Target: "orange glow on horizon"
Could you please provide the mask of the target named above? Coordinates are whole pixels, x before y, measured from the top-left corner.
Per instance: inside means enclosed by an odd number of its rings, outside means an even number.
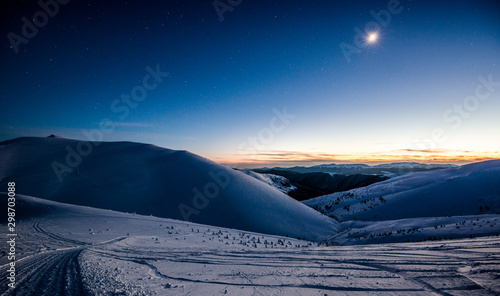
[[[271,165],[274,166],[314,165],[324,163],[360,163],[373,164],[393,162],[410,162],[462,164],[496,159],[500,159],[500,152],[485,152],[475,153],[468,151],[446,151],[438,152],[434,151],[426,152],[398,151],[393,151],[381,153],[349,155],[318,153],[307,153],[278,151],[276,152],[268,152],[260,154],[236,155],[225,157],[216,157],[210,158],[214,161],[224,165],[242,167],[255,167]]]

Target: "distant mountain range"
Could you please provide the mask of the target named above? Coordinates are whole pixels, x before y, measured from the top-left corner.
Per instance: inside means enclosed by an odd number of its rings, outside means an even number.
[[[251,170],[242,170],[247,174],[265,182],[297,200],[302,201],[316,197],[333,193],[345,191],[366,186],[382,181],[386,180],[390,177],[394,177],[411,172],[427,171],[451,168],[458,166],[451,164],[427,164],[412,162],[397,162],[370,166],[366,164],[325,164],[308,167],[274,168],[263,168]]]
[[[396,169],[423,169],[427,170],[432,169],[440,169],[445,168],[456,167],[456,165],[448,164],[428,164],[413,162],[396,162],[394,163],[388,163],[372,166],[365,164],[330,164],[313,166],[310,168],[327,168],[336,169],[334,168],[343,169],[355,169],[359,170],[373,168]]]
[[[320,172],[340,174],[347,175],[364,174],[387,175],[389,176],[394,174],[421,171],[425,171],[450,168],[458,166],[451,164],[427,164],[412,162],[398,162],[394,163],[381,164],[372,166],[365,164],[325,164],[308,167],[300,166],[285,168],[280,167],[270,168],[261,168],[252,170],[261,173],[266,173],[270,171],[284,170],[285,171],[291,171],[299,173],[313,173]]]

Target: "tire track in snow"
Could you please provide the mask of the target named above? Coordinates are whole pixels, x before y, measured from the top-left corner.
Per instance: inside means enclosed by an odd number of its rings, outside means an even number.
[[[55,234],[51,232],[49,232],[43,229],[40,225],[41,220],[39,220],[33,224],[33,227],[36,232],[43,234],[47,236],[56,240],[74,244],[79,245],[88,245],[88,243],[82,242],[77,240],[69,239],[63,237],[57,234]]]
[[[136,258],[121,256],[115,256],[112,254],[108,254],[98,250],[97,254],[111,258],[130,262],[148,267],[155,275],[155,276],[169,280],[173,280],[193,283],[222,285],[239,287],[264,288],[276,288],[281,289],[285,288],[304,289],[322,290],[350,292],[383,292],[392,293],[397,292],[404,296],[404,292],[421,292],[425,291],[424,289],[414,288],[362,288],[354,287],[332,286],[317,284],[264,284],[254,283],[246,277],[241,277],[251,282],[245,283],[237,283],[213,280],[204,280],[172,276],[166,275],[159,271],[155,265],[148,262],[147,259],[151,260],[151,258],[142,259],[135,257]],[[152,261],[159,261],[156,258]]]
[[[1,296],[17,296],[15,295],[32,296],[48,295],[57,296],[84,296],[89,295],[83,287],[78,258],[83,250],[81,247],[75,249],[54,251],[32,256],[18,263],[16,272],[18,276],[15,288],[11,289],[2,281],[0,290]]]
[[[37,220],[32,226],[35,231],[55,240],[76,245],[76,246],[47,251],[22,258],[16,261],[16,284],[15,288],[8,287],[9,280],[7,279],[7,275],[0,277],[0,296],[40,296],[44,295],[57,296],[82,296],[93,295],[85,289],[83,284],[79,260],[80,254],[89,247],[99,245],[104,245],[116,242],[124,239],[126,237],[119,237],[98,243],[92,244],[65,238],[43,229],[40,224],[41,220]],[[1,268],[8,269],[8,263]]]

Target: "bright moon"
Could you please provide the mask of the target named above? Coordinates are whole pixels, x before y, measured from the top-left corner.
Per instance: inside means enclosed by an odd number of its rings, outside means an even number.
[[[368,42],[372,43],[376,41],[378,36],[376,35],[378,34],[373,33],[369,35],[368,38]]]

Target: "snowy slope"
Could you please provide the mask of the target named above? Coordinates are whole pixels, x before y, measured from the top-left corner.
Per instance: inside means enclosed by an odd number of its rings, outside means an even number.
[[[486,214],[492,214],[500,212],[500,160],[492,160],[449,169],[411,173],[365,187],[315,198],[304,202],[307,205],[313,207],[326,214],[334,216],[343,221],[355,219],[370,221],[390,220],[421,217],[435,217]]]
[[[354,246],[319,246],[306,241],[210,226],[162,218],[121,213],[113,211],[63,204],[30,197],[18,196],[16,207],[21,216],[15,225],[20,238],[16,246],[16,289],[7,288],[7,265],[9,261],[4,251],[0,252],[0,296],[26,295],[43,296],[66,295],[127,295],[131,296],[176,295],[348,295],[498,295],[500,291],[499,277],[500,263],[500,239],[496,237],[435,242]],[[6,193],[0,193],[0,202],[6,202]],[[8,227],[2,222],[1,229]]]
[[[298,188],[290,184],[290,181],[286,178],[282,176],[271,174],[263,174],[259,173],[249,170],[242,170],[239,172],[241,172],[256,179],[261,181],[273,187],[286,194],[287,194],[291,191],[292,191]]]
[[[74,140],[58,138],[20,138],[0,143],[0,186],[6,187],[6,182],[16,182],[16,189],[18,193],[71,204],[178,219],[186,219],[200,223],[272,234],[287,235],[293,237],[305,237],[311,240],[323,240],[336,232],[336,222],[324,216],[273,188],[251,177],[185,151],[176,151],[145,144],[126,142],[94,142],[90,154],[86,153],[79,159],[69,152],[74,151],[84,151],[84,143]],[[74,165],[71,172],[63,176],[61,182],[52,166],[57,162],[59,167]]]
[[[341,231],[329,240],[341,245],[368,244],[379,244],[401,242],[440,241],[445,241],[453,239],[470,238],[485,236],[496,236],[500,235],[500,216],[495,214],[484,214],[480,215],[436,217],[412,218],[395,220],[375,221],[366,221],[352,220],[340,223]]]

